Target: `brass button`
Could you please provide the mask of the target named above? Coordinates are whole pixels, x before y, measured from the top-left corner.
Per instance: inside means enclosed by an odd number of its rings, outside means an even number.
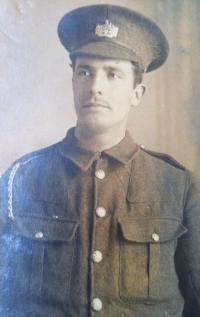
[[[92,300],[91,305],[92,309],[95,311],[100,311],[102,308],[102,301],[98,298],[96,298]]]
[[[104,179],[105,177],[105,172],[103,170],[99,169],[100,170],[95,171],[95,176],[99,179]]]
[[[93,262],[97,263],[101,262],[103,257],[101,252],[99,251],[95,251],[93,252],[91,257]]]
[[[43,233],[42,232],[38,232],[35,234],[35,238],[42,238],[43,237]]]
[[[152,234],[152,239],[157,242],[158,240],[159,242],[159,235],[155,233]]]
[[[101,218],[105,217],[106,215],[106,210],[102,207],[98,207],[96,210],[96,215]]]

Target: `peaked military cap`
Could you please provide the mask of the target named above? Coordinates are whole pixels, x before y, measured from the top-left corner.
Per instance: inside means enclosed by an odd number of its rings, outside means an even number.
[[[58,35],[62,44],[69,52],[71,57],[83,53],[107,58],[122,59],[138,63],[144,72],[149,72],[154,70],[161,66],[167,58],[169,49],[167,40],[158,26],[148,18],[138,12],[119,6],[102,4],[104,5],[94,5],[82,7],[69,12],[60,20],[58,27]]]

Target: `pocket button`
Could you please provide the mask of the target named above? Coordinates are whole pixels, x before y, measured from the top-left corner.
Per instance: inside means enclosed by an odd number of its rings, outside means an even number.
[[[159,235],[155,233],[152,234],[152,239],[157,242],[158,240],[159,242]]]
[[[35,238],[42,238],[43,237],[43,233],[42,232],[38,232],[35,234]]]

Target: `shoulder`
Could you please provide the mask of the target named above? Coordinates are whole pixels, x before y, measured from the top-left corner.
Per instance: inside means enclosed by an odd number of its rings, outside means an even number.
[[[42,160],[44,160],[44,158],[55,154],[57,150],[58,143],[55,144],[51,145],[42,149],[31,152],[24,155],[12,163],[10,167],[9,167],[7,171],[12,170],[15,166],[19,166],[28,164],[28,163],[36,161],[37,163]]]
[[[33,194],[40,191],[40,186],[42,183],[44,187],[47,188],[48,180],[52,178],[57,173],[56,168],[59,169],[61,158],[58,149],[59,142],[50,146],[27,154],[23,156],[14,162],[2,176],[0,183],[0,188],[1,190],[0,195],[1,207],[6,211],[12,203],[14,198],[19,201],[23,201],[25,199],[30,199],[31,195],[35,195]]]
[[[186,171],[186,168],[180,163],[171,156],[167,154],[163,153],[159,153],[159,152],[152,151],[143,147],[144,146],[140,146],[141,151],[146,158],[152,161],[154,161],[159,164],[159,161],[161,164],[165,164],[165,163],[170,166],[174,167],[181,170]]]
[[[137,201],[175,201],[180,199],[180,197],[183,197],[188,188],[189,184],[190,172],[170,156],[166,154],[159,153],[141,148],[138,152],[138,154],[132,162],[132,167],[130,179],[130,191],[129,196],[137,194]]]
[[[59,143],[57,143],[52,145],[51,145],[47,147],[41,149],[28,153],[17,160],[12,164],[12,166],[16,164],[20,164],[22,165],[27,164],[27,163],[37,159],[39,160],[44,159],[44,158],[50,156],[48,155],[52,155],[57,151],[57,147]]]
[[[52,166],[56,165],[56,161],[60,157],[57,150],[59,142],[48,147],[29,153],[14,161],[4,174],[2,174],[0,187],[4,189],[2,192],[6,190],[9,186],[12,187],[14,180],[17,181],[19,187],[24,183],[29,183],[35,180],[44,176],[41,174],[48,174],[52,167]]]

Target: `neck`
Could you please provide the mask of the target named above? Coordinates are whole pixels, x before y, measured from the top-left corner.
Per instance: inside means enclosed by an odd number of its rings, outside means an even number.
[[[102,131],[100,132],[94,131],[87,127],[82,128],[80,125],[77,125],[75,131],[75,137],[87,148],[95,152],[101,152],[114,146],[120,142],[125,136],[125,129],[120,130],[120,129],[112,131]]]

